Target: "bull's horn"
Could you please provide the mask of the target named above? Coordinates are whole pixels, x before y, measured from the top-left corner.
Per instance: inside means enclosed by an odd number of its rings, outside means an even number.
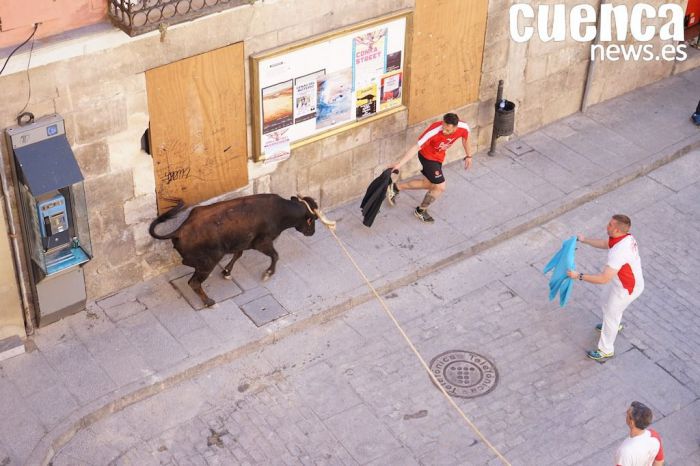
[[[311,209],[311,208],[307,202],[305,200],[302,195],[298,194],[297,195],[297,199],[306,206],[306,207],[310,214],[314,215],[315,213],[315,211]]]
[[[329,220],[320,210],[321,209],[315,209],[314,212],[321,222],[330,227],[333,228],[336,226],[336,221]]]

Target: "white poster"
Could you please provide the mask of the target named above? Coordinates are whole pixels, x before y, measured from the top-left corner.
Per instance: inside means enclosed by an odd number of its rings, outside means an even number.
[[[387,27],[383,27],[353,37],[353,89],[368,84],[373,81],[376,81],[379,76],[385,72],[386,67]]]
[[[291,154],[290,140],[287,134],[287,129],[282,129],[264,135],[264,163],[270,163],[279,162],[288,159]]]
[[[312,74],[300,77],[295,79],[294,92],[294,123],[296,124],[308,120],[316,118],[317,104],[317,89],[318,83],[317,79],[325,74],[325,70],[321,70]]]

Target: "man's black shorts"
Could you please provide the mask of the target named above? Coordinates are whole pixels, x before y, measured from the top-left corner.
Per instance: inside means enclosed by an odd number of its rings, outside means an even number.
[[[418,154],[419,160],[423,168],[422,168],[421,172],[431,183],[436,184],[442,184],[445,180],[442,169],[442,163],[424,158],[420,151]]]

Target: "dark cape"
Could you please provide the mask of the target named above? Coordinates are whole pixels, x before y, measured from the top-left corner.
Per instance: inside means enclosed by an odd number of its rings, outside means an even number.
[[[368,227],[371,227],[376,217],[385,198],[387,189],[392,182],[391,175],[391,169],[386,169],[376,178],[372,181],[368,187],[364,197],[361,203],[361,208],[364,219],[363,224]]]

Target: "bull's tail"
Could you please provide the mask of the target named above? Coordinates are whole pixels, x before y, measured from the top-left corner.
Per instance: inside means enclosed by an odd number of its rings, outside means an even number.
[[[185,205],[184,200],[180,199],[177,199],[177,205],[171,209],[157,217],[150,225],[149,229],[149,233],[153,238],[164,240],[173,238],[176,234],[179,229],[178,228],[167,234],[163,235],[158,234],[154,231],[158,225],[174,217],[183,210]]]

